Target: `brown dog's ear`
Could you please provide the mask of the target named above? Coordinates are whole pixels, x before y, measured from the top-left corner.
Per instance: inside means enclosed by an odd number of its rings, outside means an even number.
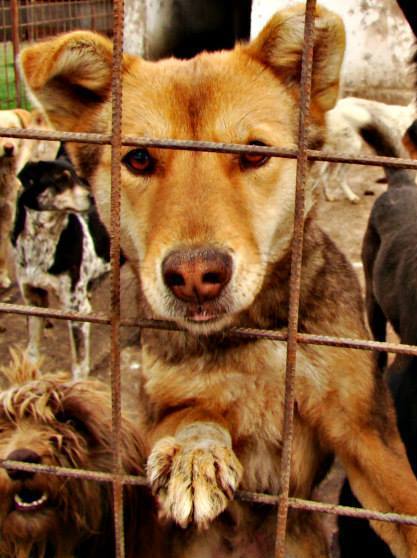
[[[109,98],[111,89],[112,49],[112,44],[110,40],[96,33],[81,31],[76,31],[28,47],[22,50],[20,57],[20,67],[30,93],[43,108],[54,127],[61,130],[70,131],[76,128],[83,115],[90,111],[97,105]],[[127,56],[124,61],[124,67],[127,62]]]
[[[276,13],[256,39],[249,44],[246,48],[249,54],[273,70],[280,79],[288,86],[299,86],[301,74],[301,61],[304,37],[305,4],[299,4],[292,8]],[[343,58],[345,46],[345,33],[342,19],[334,13],[318,5],[315,12],[314,46],[312,88],[312,100],[320,110],[325,111],[332,109],[337,100],[339,87],[340,68]]]
[[[18,117],[21,123],[23,129],[24,128],[28,128],[32,123],[32,114],[28,111],[24,109],[14,109],[14,112]]]

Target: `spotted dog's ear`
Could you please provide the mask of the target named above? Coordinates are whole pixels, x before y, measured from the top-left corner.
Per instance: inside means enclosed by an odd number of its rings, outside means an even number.
[[[97,107],[111,97],[112,45],[110,40],[98,34],[84,31],[75,31],[28,47],[22,50],[19,60],[21,72],[34,102],[40,104],[55,128],[66,131],[74,131],[82,120],[90,117]],[[122,72],[128,69],[133,57],[124,55]]]
[[[24,189],[26,189],[31,186],[38,183],[47,170],[49,170],[47,163],[42,161],[38,162],[31,162],[27,163],[19,173],[18,177]]]
[[[304,41],[305,4],[300,4],[292,8],[281,11],[275,14],[256,39],[247,45],[246,50],[250,55],[269,67],[286,86],[298,88],[301,74],[301,60]],[[318,6],[315,11],[314,42],[314,47],[312,81],[312,102],[316,108],[324,112],[332,108],[336,103],[339,89],[340,69],[344,54],[345,44],[345,32],[342,19],[334,13],[322,7]]]

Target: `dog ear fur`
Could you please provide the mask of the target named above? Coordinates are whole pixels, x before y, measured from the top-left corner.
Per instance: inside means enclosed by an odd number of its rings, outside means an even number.
[[[22,50],[20,57],[20,66],[28,88],[34,99],[43,109],[47,114],[53,125],[58,129],[69,131],[73,130],[86,113],[91,113],[93,107],[110,98],[111,88],[112,54],[112,42],[107,38],[95,33],[83,31],[75,31],[31,46]],[[123,59],[123,72],[127,67],[132,57],[125,55]]]
[[[32,121],[32,114],[28,111],[24,109],[16,108],[18,109],[14,109],[14,112],[18,117],[21,123],[23,128],[27,128],[31,125]]]
[[[280,79],[288,86],[294,86],[298,88],[301,76],[301,63],[304,38],[305,4],[298,4],[292,8],[277,12],[261,32],[257,38],[246,47],[247,52],[252,56],[273,70]],[[345,32],[342,19],[334,13],[322,7],[318,6],[315,11],[314,44],[312,80],[312,101],[323,112],[333,108],[338,98],[340,69],[343,60],[345,45]]]
[[[45,172],[45,165],[43,161],[37,162],[28,162],[19,173],[18,177],[24,189],[25,189],[34,184],[39,182],[40,178]]]

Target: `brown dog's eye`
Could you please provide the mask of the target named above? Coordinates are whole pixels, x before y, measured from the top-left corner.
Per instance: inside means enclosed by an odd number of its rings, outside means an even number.
[[[123,157],[122,161],[125,165],[133,174],[140,175],[150,174],[154,170],[155,164],[154,160],[149,153],[147,149],[136,149],[129,152]]]
[[[271,157],[262,153],[242,153],[240,157],[240,164],[242,169],[257,168],[264,165]],[[260,141],[252,141],[247,145],[260,146],[266,147],[266,144]]]

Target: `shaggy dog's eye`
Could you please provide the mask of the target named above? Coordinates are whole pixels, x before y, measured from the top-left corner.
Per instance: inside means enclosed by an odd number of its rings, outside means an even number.
[[[126,154],[123,158],[122,161],[129,171],[136,175],[144,175],[151,174],[155,167],[155,161],[150,154],[147,149],[134,149]]]
[[[240,156],[240,165],[243,170],[253,168],[257,168],[263,166],[270,159],[270,155],[265,155],[262,153],[242,153]],[[266,144],[260,141],[252,141],[247,145],[260,146],[266,147]]]

